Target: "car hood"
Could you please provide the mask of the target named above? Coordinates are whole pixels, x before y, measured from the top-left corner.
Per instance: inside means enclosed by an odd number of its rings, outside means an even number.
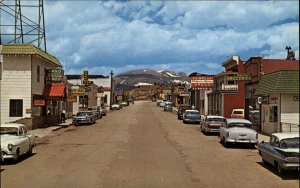
[[[282,151],[286,153],[298,153],[299,155],[299,148],[284,148],[286,149],[280,148],[276,148],[277,150]]]
[[[6,134],[2,135],[1,136],[1,147],[8,147],[6,146],[10,143],[12,144],[17,142],[18,140],[19,142],[19,136],[12,135]]]

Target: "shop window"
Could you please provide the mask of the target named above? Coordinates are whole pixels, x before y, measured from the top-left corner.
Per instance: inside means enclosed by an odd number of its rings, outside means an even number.
[[[278,106],[272,106],[271,108],[270,106],[270,111],[269,122],[278,122]]]
[[[105,95],[104,98],[104,103],[107,103],[107,95]]]
[[[37,65],[37,82],[40,82],[40,67],[41,66]]]
[[[10,103],[9,116],[12,117],[22,117],[23,115],[23,100],[19,99],[10,99]]]

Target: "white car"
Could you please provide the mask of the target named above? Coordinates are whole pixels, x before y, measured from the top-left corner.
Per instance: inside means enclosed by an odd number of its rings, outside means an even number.
[[[9,123],[5,124],[1,124],[0,130],[1,138],[1,161],[8,160],[6,159],[11,159],[15,161],[16,162],[18,161],[20,156],[24,154],[28,154],[31,155],[33,149],[36,145],[36,137],[28,132],[26,126],[22,124],[12,123]]]
[[[258,142],[258,135],[256,131],[252,129],[252,124],[249,120],[243,119],[239,119],[229,118],[225,120],[227,121],[226,122],[225,126],[220,127],[220,142],[224,144],[225,148],[226,146],[227,148],[230,143],[235,143],[250,144],[253,148]]]

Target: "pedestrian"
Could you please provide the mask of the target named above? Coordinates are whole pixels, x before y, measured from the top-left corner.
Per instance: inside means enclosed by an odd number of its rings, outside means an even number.
[[[64,108],[61,112],[61,122],[65,123],[65,111]]]
[[[51,111],[50,108],[48,108],[47,113],[47,115],[51,115]]]

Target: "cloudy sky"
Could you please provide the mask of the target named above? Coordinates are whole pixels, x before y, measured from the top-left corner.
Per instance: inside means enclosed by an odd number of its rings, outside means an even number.
[[[67,74],[80,74],[85,69],[89,70],[90,74],[97,74],[108,75],[112,69],[116,75],[129,70],[138,69],[170,70],[177,72],[216,74],[224,70],[221,64],[229,57],[233,55],[239,55],[243,61],[253,56],[260,56],[267,58],[285,59],[287,54],[285,47],[290,45],[295,52],[299,60],[299,0],[287,1],[161,1],[112,1],[46,0],[44,5],[46,30],[47,52],[57,57],[63,65]],[[29,10],[28,16],[33,15]]]

